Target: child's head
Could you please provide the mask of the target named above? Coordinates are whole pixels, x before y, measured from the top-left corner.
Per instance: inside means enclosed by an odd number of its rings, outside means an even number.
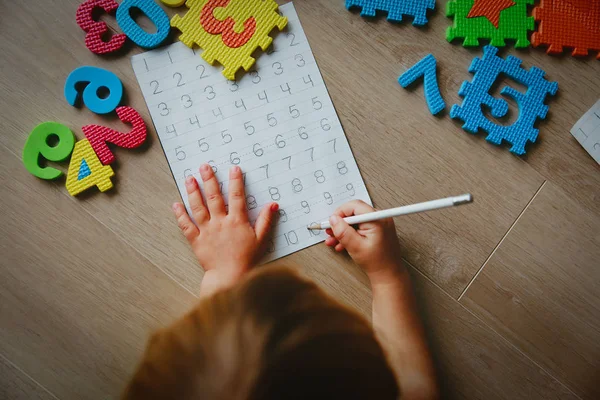
[[[170,327],[153,335],[140,365],[124,394],[123,399],[200,399],[204,400],[303,399],[397,399],[399,392],[394,376],[368,322],[356,313],[344,307],[328,296],[315,285],[287,269],[266,267],[248,275],[241,283],[201,302],[193,311]]]

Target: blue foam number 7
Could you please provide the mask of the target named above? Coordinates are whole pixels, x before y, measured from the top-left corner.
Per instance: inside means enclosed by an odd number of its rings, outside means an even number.
[[[117,23],[125,34],[135,43],[139,46],[145,48],[153,48],[157,47],[167,38],[171,28],[169,18],[165,11],[157,4],[152,0],[124,0],[118,7],[116,15]],[[151,34],[143,30],[133,19],[130,13],[132,8],[139,9],[150,19],[157,29],[156,33]]]
[[[68,76],[65,84],[64,93],[66,99],[69,104],[76,106],[79,93],[75,85],[82,83],[88,83],[83,92],[83,103],[93,112],[97,114],[106,114],[112,112],[118,106],[122,99],[123,93],[123,86],[121,80],[113,73],[107,70],[101,68],[90,66],[84,66],[76,69]],[[97,92],[102,88],[108,89],[109,93],[105,98],[101,98]]]

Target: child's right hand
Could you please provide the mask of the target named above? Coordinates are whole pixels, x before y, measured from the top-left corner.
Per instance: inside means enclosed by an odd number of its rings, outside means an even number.
[[[419,317],[408,271],[401,262],[400,251],[393,220],[389,219],[360,224],[356,230],[343,221],[344,217],[374,212],[374,208],[361,201],[353,201],[340,206],[329,220],[333,228],[326,231],[331,237],[326,238],[326,244],[338,251],[347,250],[350,255],[365,271],[371,283],[373,298],[373,306],[372,317],[374,330],[389,358],[389,362],[396,374],[403,398],[412,399],[440,399],[435,376],[435,368],[427,345],[424,329]]]
[[[345,222],[342,218],[376,211],[373,207],[360,200],[355,200],[340,206],[330,218],[332,228],[325,231],[329,236],[325,242],[327,246],[333,247],[339,252],[346,250],[356,263],[363,268],[371,280],[386,281],[389,276],[397,274],[402,268],[398,238],[397,238],[393,219],[389,219],[359,224],[356,230]]]

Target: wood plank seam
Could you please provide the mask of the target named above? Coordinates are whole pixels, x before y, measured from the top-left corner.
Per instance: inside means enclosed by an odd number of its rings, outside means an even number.
[[[196,298],[200,297],[184,286],[170,274],[159,266],[158,265],[130,243],[123,237],[116,232],[90,212],[84,207],[81,207],[84,211],[100,224],[106,228],[112,233],[122,242],[129,247],[139,254],[153,265],[161,272],[165,274],[168,278],[175,282],[175,283]],[[22,162],[21,161],[20,157],[16,154],[4,144],[0,143],[8,152],[17,158],[18,162]],[[70,200],[74,200],[72,198],[66,190],[60,192]]]
[[[57,400],[61,400],[56,396],[44,386],[37,381],[22,369],[10,360],[3,354],[0,353],[0,357],[3,359],[14,368],[30,380],[37,386],[47,393],[52,397]]]
[[[516,225],[525,212],[529,207],[541,191],[548,181],[549,180],[544,180],[544,181],[534,194],[533,196],[509,228],[495,247],[482,265],[456,300],[459,302],[462,298],[469,288],[477,278],[487,264],[500,246],[507,237],[512,230]]]
[[[538,363],[526,354],[518,347],[494,329],[465,306],[461,303],[457,301],[460,306],[479,321],[492,332],[495,334],[511,347],[528,360],[547,375],[553,379],[574,396],[579,399],[582,400],[584,399],[577,394],[561,380],[559,379]]]
[[[454,302],[460,305],[460,307],[472,316],[495,335],[503,341],[511,348],[512,348],[519,354],[538,368],[572,394],[578,399],[583,400],[581,397],[574,392],[564,383],[532,359],[514,344],[497,331],[469,309],[433,281],[414,266],[405,260],[407,266],[413,270],[448,297]],[[537,195],[546,182],[546,180],[535,194]]]

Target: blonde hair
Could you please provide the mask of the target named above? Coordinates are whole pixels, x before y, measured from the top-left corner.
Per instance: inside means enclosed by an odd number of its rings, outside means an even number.
[[[218,400],[316,399],[323,398],[392,400],[398,398],[399,390],[392,371],[369,323],[355,312],[343,306],[327,295],[313,283],[301,278],[291,270],[283,268],[263,267],[251,273],[235,287],[222,291],[203,301],[191,312],[171,326],[154,334],[151,338],[139,367],[124,392],[123,399],[187,399]]]

